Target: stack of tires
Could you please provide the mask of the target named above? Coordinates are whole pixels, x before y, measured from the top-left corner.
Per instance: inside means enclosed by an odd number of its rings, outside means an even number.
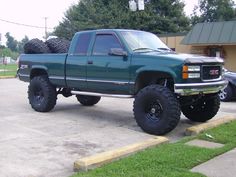
[[[36,38],[27,42],[24,47],[24,53],[27,54],[35,54],[52,53],[68,53],[69,48],[70,44],[70,41],[64,39],[58,38],[52,38],[43,43],[43,41]]]

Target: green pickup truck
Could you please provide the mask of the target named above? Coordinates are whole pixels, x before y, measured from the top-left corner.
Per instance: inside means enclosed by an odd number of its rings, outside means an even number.
[[[74,95],[81,104],[85,106],[91,106],[97,104],[102,97],[134,98],[133,108],[134,116],[138,125],[146,132],[157,135],[162,135],[168,133],[176,127],[180,119],[181,111],[189,120],[200,122],[204,122],[214,117],[219,110],[220,104],[218,92],[228,84],[222,77],[223,60],[219,58],[200,56],[185,54],[177,54],[170,49],[155,35],[151,33],[142,31],[119,29],[106,29],[102,30],[94,30],[78,32],[73,37],[68,53],[59,53],[22,54],[19,59],[19,63],[18,76],[21,81],[29,82],[28,93],[29,102],[34,110],[40,112],[47,112],[53,109],[56,104],[57,95],[61,94],[66,97]]]

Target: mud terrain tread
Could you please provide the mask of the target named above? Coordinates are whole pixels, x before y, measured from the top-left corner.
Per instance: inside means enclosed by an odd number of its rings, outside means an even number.
[[[180,119],[180,107],[178,101],[175,96],[168,88],[158,85],[151,85],[146,87],[139,91],[139,92],[136,96],[134,101],[133,108],[134,116],[137,122],[137,123],[145,132],[157,135],[162,135],[167,133],[174,129],[177,125]],[[163,112],[164,116],[162,116],[161,120],[154,125],[147,125],[146,121],[144,120],[147,119],[141,115],[145,115],[143,105],[142,105],[145,100],[145,97],[152,97],[160,100],[165,107],[163,108]]]
[[[38,77],[34,77],[30,82],[30,84],[28,87],[28,96],[29,102],[31,106],[35,111],[42,112],[48,112],[52,110],[56,104],[57,96],[56,89],[49,81],[47,77],[48,76],[36,76]],[[36,92],[39,92],[37,91],[42,91],[42,99],[40,100],[39,101],[36,97]]]
[[[205,122],[208,120],[212,119],[217,113],[220,107],[220,99],[218,94],[214,94],[216,95],[212,95],[206,96],[199,101],[200,102],[193,105],[183,106],[181,108],[184,115],[189,119],[196,122]],[[205,105],[204,103],[205,101]]]
[[[24,47],[24,53],[27,54],[36,54],[47,53],[51,53],[50,49],[48,47],[43,41],[36,38],[34,39],[32,39],[25,44]]]
[[[52,38],[46,41],[46,45],[48,46],[52,53],[68,53],[68,52],[70,45],[70,41],[64,39],[58,38]]]

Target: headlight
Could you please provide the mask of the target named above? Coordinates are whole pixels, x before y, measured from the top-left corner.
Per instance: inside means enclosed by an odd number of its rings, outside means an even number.
[[[188,73],[188,78],[200,78],[200,73]]]
[[[182,78],[185,79],[192,79],[199,78],[201,77],[200,70],[201,72],[201,67],[197,65],[184,65],[182,71]]]
[[[184,67],[183,65],[183,72],[200,72],[200,66],[189,66],[185,65]]]

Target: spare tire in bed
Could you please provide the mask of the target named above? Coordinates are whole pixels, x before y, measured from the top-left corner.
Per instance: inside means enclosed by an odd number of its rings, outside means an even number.
[[[27,54],[34,54],[47,53],[51,53],[50,49],[49,48],[43,41],[36,38],[34,39],[33,39],[27,42],[24,46],[24,53]]]
[[[46,41],[46,45],[48,46],[52,53],[68,53],[68,52],[70,45],[70,41],[66,40],[67,39],[56,38],[52,38]]]

